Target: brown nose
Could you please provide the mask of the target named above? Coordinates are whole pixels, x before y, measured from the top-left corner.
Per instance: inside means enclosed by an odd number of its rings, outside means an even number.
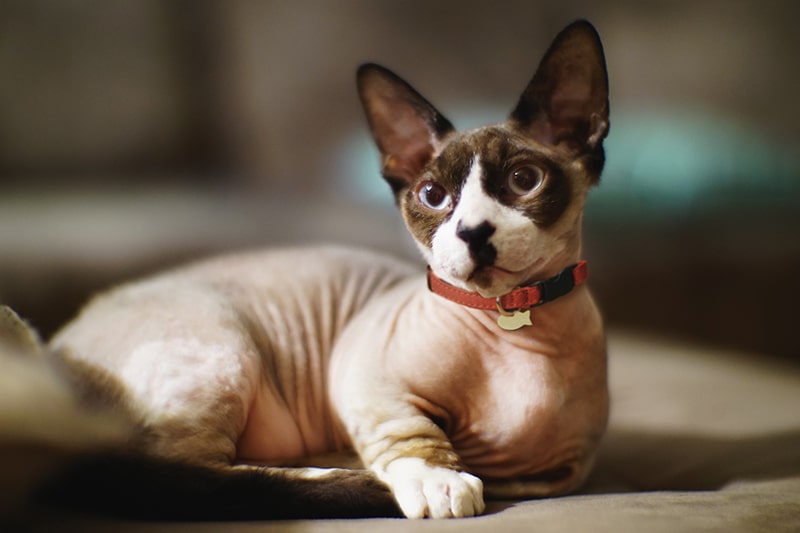
[[[496,259],[497,253],[496,249],[489,241],[490,237],[495,233],[496,228],[488,222],[484,222],[472,228],[466,227],[459,221],[456,230],[456,235],[467,244],[471,256],[479,266],[483,266],[492,265]]]

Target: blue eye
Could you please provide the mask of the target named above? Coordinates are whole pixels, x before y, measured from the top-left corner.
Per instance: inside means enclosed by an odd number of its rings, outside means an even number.
[[[427,208],[437,211],[443,211],[451,207],[451,197],[445,188],[437,183],[430,181],[423,181],[417,189],[417,198],[421,204]]]
[[[538,167],[531,164],[515,168],[509,175],[507,181],[507,187],[509,191],[518,196],[524,196],[537,190],[542,184],[544,180],[544,172]]]

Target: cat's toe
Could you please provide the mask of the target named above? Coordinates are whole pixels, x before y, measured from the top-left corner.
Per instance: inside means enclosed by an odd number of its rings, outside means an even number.
[[[420,458],[402,458],[392,462],[387,469],[388,479],[400,507],[408,518],[444,518],[473,516],[484,512],[483,489],[481,480],[474,476],[465,472],[457,472],[446,468],[429,466]]]
[[[485,504],[483,496],[483,484],[481,480],[475,476],[465,472],[458,473],[464,483],[460,485],[461,491],[455,497],[451,497],[452,503],[452,512],[454,517],[463,517],[479,515],[483,513],[485,509]]]

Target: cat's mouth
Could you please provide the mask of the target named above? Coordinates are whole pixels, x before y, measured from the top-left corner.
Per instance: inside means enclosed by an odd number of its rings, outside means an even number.
[[[476,267],[468,277],[466,281],[470,282],[477,277],[481,275],[495,275],[508,276],[516,274],[513,271],[499,267],[491,265],[485,265]]]
[[[516,288],[525,285],[527,280],[530,279],[530,272],[535,269],[542,260],[538,258],[534,263],[521,270],[513,270],[494,265],[489,265],[477,266],[466,279],[467,283],[473,286],[478,293],[485,297],[492,298],[504,295]]]
[[[536,277],[540,272],[544,259],[538,257],[525,264],[522,268],[507,263],[481,264],[475,264],[461,263],[458,268],[454,265],[437,265],[434,260],[431,266],[441,278],[458,287],[469,291],[476,292],[485,298],[494,298],[505,295],[517,288],[527,285],[529,280],[537,281]]]

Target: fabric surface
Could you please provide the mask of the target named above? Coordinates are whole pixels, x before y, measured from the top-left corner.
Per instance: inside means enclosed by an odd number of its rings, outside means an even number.
[[[194,524],[126,523],[58,517],[42,517],[41,530],[78,528],[87,531],[250,532],[261,531],[315,532],[360,531],[502,531],[573,532],[577,531],[652,532],[703,531],[784,532],[800,530],[800,368],[759,356],[718,351],[613,331],[609,338],[612,409],[610,428],[593,475],[580,494],[566,497],[520,502],[490,501],[486,515],[466,520],[412,521],[394,519]]]

